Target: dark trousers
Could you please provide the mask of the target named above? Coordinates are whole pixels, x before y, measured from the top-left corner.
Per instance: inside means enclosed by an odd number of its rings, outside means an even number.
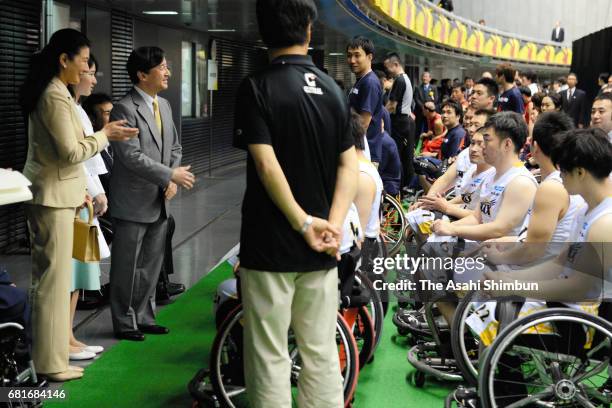
[[[392,118],[392,137],[396,143],[398,148],[398,151],[402,165],[402,179],[399,187],[407,187],[415,174],[413,164],[415,144],[415,123],[411,117],[407,115],[394,115]]]

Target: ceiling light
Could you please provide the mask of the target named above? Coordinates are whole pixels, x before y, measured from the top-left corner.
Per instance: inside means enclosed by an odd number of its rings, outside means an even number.
[[[330,53],[329,52],[329,56],[344,56],[344,53],[334,52]]]
[[[208,32],[234,32],[237,30],[233,29],[209,29]]]
[[[148,15],[178,15],[178,12],[176,11],[144,11],[141,13]]]

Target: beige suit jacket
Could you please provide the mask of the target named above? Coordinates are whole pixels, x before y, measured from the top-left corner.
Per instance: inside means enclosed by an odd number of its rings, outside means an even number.
[[[86,191],[86,179],[81,163],[98,153],[107,145],[108,141],[104,132],[100,131],[91,136],[85,136],[79,114],[74,101],[65,85],[56,77],[50,83],[39,99],[36,109],[29,116],[28,138],[29,142],[27,158],[23,173],[32,183],[33,200],[29,203],[58,208],[77,207],[83,203]]]

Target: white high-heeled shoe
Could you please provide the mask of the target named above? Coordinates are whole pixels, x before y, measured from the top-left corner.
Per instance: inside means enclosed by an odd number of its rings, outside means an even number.
[[[78,361],[83,360],[88,360],[93,359],[96,355],[95,353],[83,350],[82,351],[75,353],[69,353],[69,359],[72,360]]]
[[[83,350],[89,352],[96,354],[98,354],[104,351],[104,347],[100,346],[92,346],[91,345],[84,347]]]

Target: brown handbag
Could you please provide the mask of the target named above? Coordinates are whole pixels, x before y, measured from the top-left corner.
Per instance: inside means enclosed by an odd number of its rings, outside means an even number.
[[[87,202],[87,206],[89,213],[89,217],[88,221],[82,220],[79,216],[80,210],[77,209],[74,221],[73,254],[72,253],[73,258],[82,262],[100,262],[100,253],[98,237],[98,227],[93,224],[94,214],[92,202]]]

